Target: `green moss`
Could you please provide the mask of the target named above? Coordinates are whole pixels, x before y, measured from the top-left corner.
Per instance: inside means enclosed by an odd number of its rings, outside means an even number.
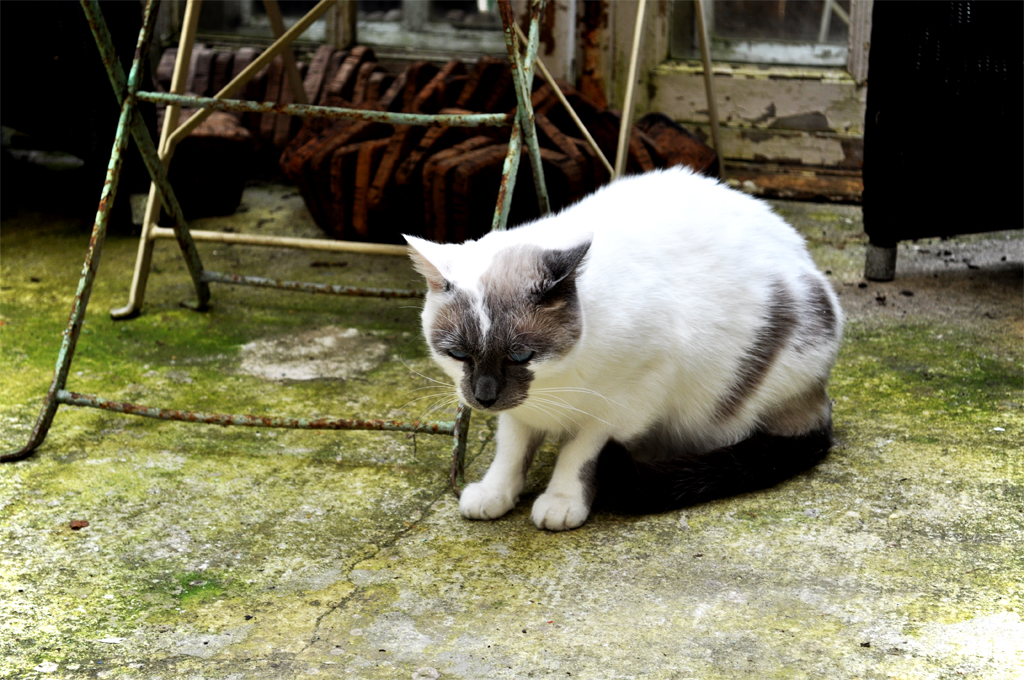
[[[580,530],[556,535],[533,528],[529,506],[549,478],[558,447],[543,446],[518,508],[495,522],[465,522],[447,488],[449,438],[375,433],[313,432],[197,426],[61,407],[44,447],[28,461],[0,467],[0,676],[29,677],[44,660],[60,663],[56,677],[203,677],[297,677],[315,668],[326,677],[409,678],[419,667],[435,667],[446,677],[921,677],[1015,677],[1024,666],[1019,645],[1024,597],[1021,587],[1023,350],[1019,318],[956,323],[944,317],[869,315],[843,290],[853,312],[832,382],[837,447],[818,467],[772,488],[669,513],[636,517],[597,512]],[[190,287],[173,243],[158,243],[144,314],[131,322],[111,322],[105,310],[123,304],[137,245],[132,238],[109,240],[68,388],[114,399],[209,411],[291,415],[419,417],[441,396],[415,401],[443,377],[424,355],[415,302],[345,299],[215,286],[213,310],[201,315],[178,307]],[[49,381],[88,236],[69,222],[35,224],[24,217],[4,223],[0,295],[0,446],[19,445],[28,434]],[[239,372],[241,344],[329,325],[357,328],[388,346],[378,367],[349,380],[269,381]],[[407,263],[399,260],[282,252],[200,245],[211,269],[335,283],[394,286],[418,283]],[[857,208],[781,203],[779,209],[808,237],[813,255],[840,282],[859,281],[863,252]],[[224,223],[239,230],[312,233],[297,198],[279,193]],[[495,419],[473,415],[469,479],[479,479],[494,454]],[[348,261],[346,267],[310,267],[317,260]],[[89,520],[87,529],[71,530],[71,519]]]

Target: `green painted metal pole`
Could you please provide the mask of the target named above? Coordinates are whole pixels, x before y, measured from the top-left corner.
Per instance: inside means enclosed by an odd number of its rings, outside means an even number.
[[[506,229],[512,195],[516,180],[521,156],[522,144],[522,138],[520,122],[517,117],[511,132],[508,149],[504,160],[495,212],[492,224],[492,231],[502,231]]]
[[[510,1],[502,0],[499,4],[505,29],[504,33],[506,45],[513,70],[513,77],[518,105],[518,117],[533,172],[535,189],[540,213],[544,215],[550,213],[550,203],[545,182],[539,145],[537,138],[531,98],[534,70],[539,41],[539,24],[545,0],[534,0],[531,6],[531,18],[527,41],[525,57],[521,56],[518,46],[518,37],[515,31],[515,21]]]
[[[427,114],[392,112],[301,104],[279,104],[272,102],[256,102],[244,100],[222,99],[153,92],[140,92],[137,96],[138,100],[167,105],[176,104],[186,107],[195,107],[237,112],[267,112],[306,117],[350,119],[401,125],[469,127],[493,127],[508,126],[511,122],[509,114]]]
[[[450,485],[456,497],[460,497],[465,484],[464,474],[465,470],[465,457],[469,424],[471,413],[471,408],[459,403],[453,425],[453,434],[454,438],[450,474]]]
[[[99,263],[111,208],[116,195],[124,153],[128,143],[130,122],[136,109],[135,94],[138,89],[142,71],[142,56],[156,20],[153,0],[147,4],[145,15],[128,81],[128,91],[122,104],[112,151],[99,203],[87,254],[58,357],[51,385],[44,400],[41,411],[27,444],[16,451],[0,454],[0,463],[24,459],[45,439],[59,405],[57,394],[65,387],[74,353],[84,320],[86,310]]]
[[[207,282],[203,280],[203,266],[194,242],[189,232],[186,220],[167,177],[167,170],[160,158],[155,145],[141,117],[133,116],[131,132],[152,180],[158,189],[162,204],[174,221],[173,229],[184,258],[197,295],[196,309],[206,309],[210,298],[210,290]],[[115,55],[111,36],[102,15],[97,0],[82,0],[82,6],[93,33],[104,64],[119,104],[123,104],[127,82],[121,65]],[[129,318],[133,315],[111,315],[117,320]],[[148,42],[143,53],[143,59],[148,51]],[[153,15],[157,12],[154,6]]]

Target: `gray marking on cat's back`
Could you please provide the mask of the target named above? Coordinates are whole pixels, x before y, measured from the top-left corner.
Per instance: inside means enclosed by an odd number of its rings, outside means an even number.
[[[797,349],[802,350],[818,344],[820,340],[830,341],[836,338],[838,326],[838,318],[832,302],[828,295],[822,282],[812,276],[804,274],[801,278],[801,283],[807,287],[808,293],[807,300],[808,307],[802,334],[803,338]]]
[[[793,297],[781,282],[776,282],[773,286],[764,324],[754,335],[753,343],[746,351],[740,361],[735,382],[719,401],[716,410],[716,421],[724,421],[736,415],[745,401],[756,391],[767,375],[774,361],[794,332],[797,325],[796,306]]]

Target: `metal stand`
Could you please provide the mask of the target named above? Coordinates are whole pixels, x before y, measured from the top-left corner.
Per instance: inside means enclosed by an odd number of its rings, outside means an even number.
[[[451,485],[457,496],[461,491],[470,408],[459,404],[454,421],[399,421],[265,417],[181,411],[106,400],[94,395],[81,395],[65,389],[104,243],[109,214],[116,195],[124,153],[130,136],[135,139],[152,181],[128,306],[110,312],[115,319],[127,319],[139,314],[149,272],[154,239],[175,237],[187,265],[198,298],[187,306],[200,311],[208,307],[211,282],[281,288],[331,294],[389,297],[423,297],[423,291],[371,289],[274,280],[205,270],[195,247],[196,239],[256,245],[406,255],[406,247],[312,239],[272,238],[190,231],[166,174],[176,144],[215,110],[269,112],[291,115],[371,120],[399,125],[456,126],[468,127],[513,125],[491,229],[505,230],[524,137],[533,168],[538,201],[543,213],[549,210],[530,96],[539,35],[539,21],[546,0],[532,0],[530,25],[525,57],[521,56],[510,0],[499,0],[518,104],[515,114],[435,115],[382,112],[296,104],[258,103],[228,99],[338,0],[323,0],[213,98],[182,96],[198,20],[200,0],[188,0],[170,94],[139,91],[142,69],[156,20],[158,0],[148,0],[131,69],[127,79],[114,52],[112,40],[96,0],[80,0],[121,108],[113,148],[86,258],[50,388],[28,442],[19,450],[0,454],[0,462],[18,461],[30,455],[45,439],[59,405],[84,406],[158,419],[226,425],[310,429],[394,431],[450,435],[454,440],[451,467]],[[139,100],[168,105],[158,151],[135,108]],[[174,221],[172,230],[155,227],[161,204]],[[180,126],[176,125],[181,106],[201,109]],[[293,89],[302,90],[295,69],[288,69]]]

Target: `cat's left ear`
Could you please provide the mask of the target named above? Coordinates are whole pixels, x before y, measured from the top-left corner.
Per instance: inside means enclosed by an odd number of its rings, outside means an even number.
[[[442,251],[443,246],[414,236],[403,235],[410,248],[409,253],[415,268],[425,279],[431,292],[441,292],[446,290],[450,287],[446,277],[448,269],[448,260]]]
[[[579,273],[582,269],[581,263],[589,250],[593,240],[593,234],[588,232],[579,239],[576,244],[565,249],[551,250],[544,251],[543,261],[547,274],[544,283],[544,287],[549,290],[553,288],[564,280]]]

